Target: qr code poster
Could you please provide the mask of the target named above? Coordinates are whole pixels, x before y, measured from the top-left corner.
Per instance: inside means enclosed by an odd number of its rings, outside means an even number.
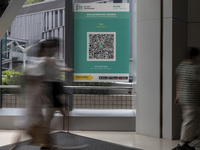
[[[116,61],[116,32],[87,32],[87,61]]]

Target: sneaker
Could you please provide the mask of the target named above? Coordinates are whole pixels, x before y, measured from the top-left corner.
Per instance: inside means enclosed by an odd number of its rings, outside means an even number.
[[[195,150],[195,148],[190,146],[189,146],[187,142],[185,142],[184,145],[180,146],[179,143],[175,150]]]

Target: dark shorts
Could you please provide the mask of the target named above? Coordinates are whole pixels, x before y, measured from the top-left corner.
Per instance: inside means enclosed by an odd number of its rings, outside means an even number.
[[[60,82],[48,81],[44,81],[44,84],[47,85],[47,90],[48,88],[46,95],[50,100],[52,104],[51,107],[59,108],[63,106],[59,97],[59,95],[61,95],[63,89],[62,88]]]

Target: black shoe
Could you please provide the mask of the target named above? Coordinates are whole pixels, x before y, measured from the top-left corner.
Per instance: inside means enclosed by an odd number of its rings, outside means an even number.
[[[185,142],[181,147],[178,143],[178,145],[175,150],[195,150],[195,148],[190,146],[189,146],[187,142]]]
[[[57,147],[51,146],[42,146],[41,145],[40,150],[57,150]]]

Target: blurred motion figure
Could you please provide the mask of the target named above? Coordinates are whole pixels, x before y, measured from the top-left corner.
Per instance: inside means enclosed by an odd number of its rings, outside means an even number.
[[[39,52],[39,54],[43,57],[44,61],[43,65],[44,71],[44,76],[43,81],[45,89],[45,98],[47,102],[46,104],[47,104],[45,116],[45,123],[50,130],[50,128],[52,119],[53,119],[55,111],[59,111],[65,118],[67,112],[66,112],[60,99],[60,95],[65,93],[64,92],[63,85],[60,78],[60,72],[64,72],[62,71],[69,72],[74,70],[71,68],[62,68],[62,65],[59,64],[57,58],[56,60],[55,55],[58,51],[59,53],[59,40],[57,39],[48,39],[50,40],[43,41],[41,44],[41,48]],[[44,149],[49,147],[50,146],[51,148],[51,144],[48,146],[42,146],[41,149],[43,148]]]
[[[40,42],[40,47],[37,54],[37,57],[29,61],[24,75],[23,75],[26,81],[26,92],[25,90],[27,105],[27,111],[25,117],[25,122],[23,126],[26,131],[24,132],[28,134],[32,137],[32,144],[36,145],[40,145],[42,147],[39,149],[54,149],[54,143],[50,135],[50,128],[51,120],[53,119],[55,110],[59,110],[64,117],[66,113],[60,100],[59,97],[63,92],[63,86],[60,81],[60,71],[73,71],[73,68],[62,68],[54,56],[59,50],[59,39],[50,39]],[[10,150],[15,150],[20,140],[21,134],[16,138],[16,141]],[[43,108],[45,108],[47,112],[43,113]]]
[[[176,150],[195,150],[195,148],[190,146],[189,144],[193,139],[194,141],[194,137],[197,133],[196,132],[199,126],[199,119],[200,99],[200,65],[198,64],[199,54],[199,50],[193,47],[189,49],[189,58],[182,61],[177,68],[176,72],[177,76],[176,87],[176,98],[174,102],[176,105],[180,104],[182,109],[182,120],[183,118],[181,129],[180,141],[177,147],[176,146]]]

